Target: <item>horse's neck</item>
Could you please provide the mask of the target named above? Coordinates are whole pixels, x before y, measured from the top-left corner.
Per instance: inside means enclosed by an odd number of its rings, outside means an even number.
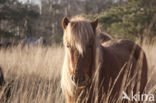
[[[94,54],[93,52],[94,57],[93,55],[94,59],[93,57],[94,62],[93,60],[92,73],[92,77],[91,77],[93,81],[92,81],[93,83],[94,79],[98,79],[96,78],[98,74],[99,76],[99,71],[102,66],[103,60],[102,56],[103,58],[102,54],[103,56],[103,54],[101,45],[99,43],[98,47],[97,45],[95,49],[94,47]]]

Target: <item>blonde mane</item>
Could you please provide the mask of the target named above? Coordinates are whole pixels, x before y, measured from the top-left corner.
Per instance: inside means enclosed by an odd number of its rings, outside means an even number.
[[[100,57],[101,52],[100,48],[96,48],[100,46],[99,42],[96,42],[99,40],[96,40],[96,32],[94,32],[92,27],[90,21],[83,19],[85,18],[79,17],[75,17],[73,18],[72,18],[65,31],[64,30],[64,35],[63,40],[64,38],[64,44],[65,46],[69,43],[72,47],[74,47],[78,50],[80,54],[83,54],[85,52],[86,46],[90,43],[94,41],[95,44],[93,44],[95,49],[94,48],[95,54],[99,54],[97,55],[95,55],[95,67],[93,68],[99,68],[101,64],[100,63],[100,62],[102,59],[101,55]],[[71,64],[68,61],[67,51],[66,46],[65,49],[65,58],[63,66],[62,71],[61,85],[64,92],[68,91],[68,94],[71,96],[73,96],[73,94],[75,86],[70,77]]]
[[[65,44],[70,43],[71,46],[76,48],[81,54],[85,51],[85,49],[88,44],[88,43],[92,42],[92,38],[94,38],[96,36],[94,32],[93,31],[91,24],[89,21],[84,19],[85,18],[79,17],[74,17],[76,18],[72,18],[65,31],[64,32],[64,44],[67,45]]]

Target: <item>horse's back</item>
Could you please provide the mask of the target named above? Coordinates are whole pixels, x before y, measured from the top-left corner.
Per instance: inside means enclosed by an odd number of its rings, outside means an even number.
[[[103,47],[107,47],[111,49],[125,49],[130,50],[134,47],[132,46],[139,46],[137,44],[132,41],[123,39],[118,39],[120,40],[110,40],[106,42],[105,41],[102,45]]]
[[[138,59],[139,58],[139,54],[142,52],[144,54],[145,54],[142,48],[138,45],[132,41],[128,40],[121,39],[119,40],[110,40],[106,42],[102,43],[102,46],[106,48],[110,51],[113,52],[114,55],[118,55],[119,53],[120,56],[125,55],[127,55],[127,57],[131,55],[133,55],[135,59]]]

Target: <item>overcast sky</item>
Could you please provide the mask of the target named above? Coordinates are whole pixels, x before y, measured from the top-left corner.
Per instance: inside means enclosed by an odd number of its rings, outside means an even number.
[[[29,1],[36,4],[40,4],[40,0],[20,0],[18,1],[25,2]]]
[[[20,0],[18,1],[25,2],[30,1],[31,3],[38,4],[40,5],[40,3],[41,5],[40,0]],[[58,3],[62,2],[60,1],[62,0],[58,0]]]

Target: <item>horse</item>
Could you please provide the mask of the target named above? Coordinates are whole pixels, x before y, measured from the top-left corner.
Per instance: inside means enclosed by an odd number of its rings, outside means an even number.
[[[145,53],[141,47],[137,44],[132,41],[123,39],[116,40],[110,39],[100,44],[100,38],[97,34],[98,19],[91,21],[85,19],[81,17],[74,17],[69,20],[66,16],[62,20],[62,26],[64,33],[63,38],[63,42],[65,50],[65,54],[64,61],[62,69],[61,78],[61,84],[62,90],[65,95],[67,103],[119,103],[123,102],[124,103],[128,103],[128,100],[122,100],[122,96],[123,92],[128,94],[129,96],[131,92],[138,93],[144,93],[147,82],[148,66],[146,57]]]
[[[37,46],[41,45],[42,46],[46,46],[46,41],[43,37],[37,38],[33,38],[29,37],[24,39],[18,44],[20,44],[24,47],[25,46],[29,46],[27,47],[32,46]]]

